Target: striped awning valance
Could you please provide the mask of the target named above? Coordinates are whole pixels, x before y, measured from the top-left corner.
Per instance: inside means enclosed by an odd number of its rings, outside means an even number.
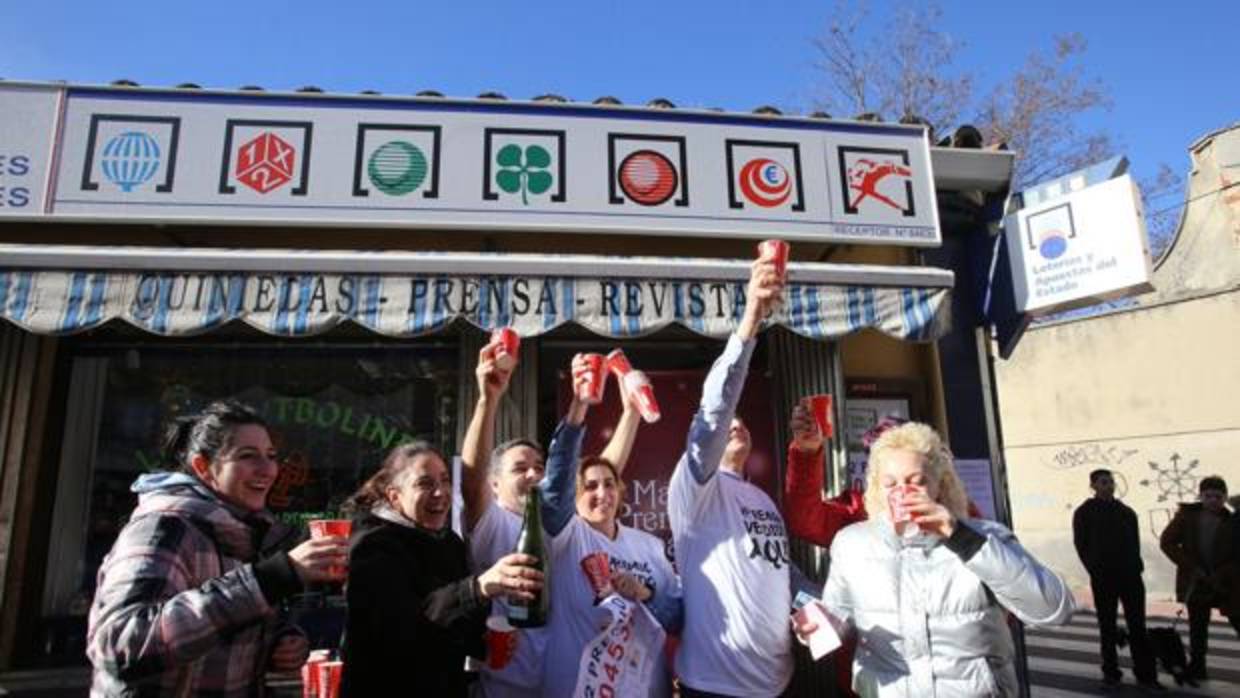
[[[273,336],[309,336],[352,321],[385,336],[408,337],[431,333],[460,318],[484,329],[510,325],[526,336],[536,335],[573,321],[603,336],[643,336],[675,322],[705,336],[724,338],[742,317],[748,262],[692,259],[423,254],[291,252],[279,259],[271,251],[201,251],[198,259],[181,249],[170,255],[148,250],[120,259],[97,250],[88,258],[44,248],[38,255],[0,247],[0,317],[39,334],[71,334],[120,319],[152,333],[169,336],[196,335],[238,320]],[[809,338],[829,339],[870,327],[896,338],[915,341],[934,340],[946,330],[951,274],[940,270],[792,264],[784,302],[771,320]]]

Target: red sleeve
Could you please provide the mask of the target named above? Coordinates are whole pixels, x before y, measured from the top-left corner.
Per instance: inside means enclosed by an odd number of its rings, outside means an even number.
[[[791,535],[823,547],[828,547],[837,531],[844,526],[866,519],[863,502],[859,493],[847,490],[839,496],[825,501],[822,497],[823,481],[823,449],[808,455],[790,444],[788,450],[787,462],[788,466],[785,482],[785,520]]]

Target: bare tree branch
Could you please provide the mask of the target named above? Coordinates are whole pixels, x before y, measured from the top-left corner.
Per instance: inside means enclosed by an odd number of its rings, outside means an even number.
[[[876,87],[881,95],[880,110],[896,118],[915,115],[924,119],[941,132],[958,122],[960,108],[971,100],[973,79],[970,75],[952,75],[952,68],[956,54],[963,45],[944,33],[933,28],[941,19],[942,13],[936,6],[918,10],[906,7],[898,10],[893,19],[892,41],[888,49],[889,62],[875,76]]]
[[[813,41],[827,86],[816,101],[837,115],[846,116],[875,111],[891,119],[917,115],[930,124],[934,132],[945,134],[969,119],[976,124],[989,144],[1004,144],[1018,153],[1014,185],[1021,187],[1061,175],[1110,156],[1115,150],[1112,138],[1103,131],[1084,132],[1079,125],[1082,116],[1109,108],[1110,100],[1104,85],[1085,76],[1082,60],[1087,44],[1077,33],[1055,37],[1048,51],[1033,52],[1022,66],[979,98],[975,93],[976,76],[955,65],[963,45],[941,28],[944,13],[935,5],[906,1],[876,27],[864,0],[837,0],[831,21],[823,35]]]
[[[1110,109],[1110,100],[1100,82],[1085,80],[1079,60],[1087,46],[1081,35],[1070,34],[1055,37],[1051,55],[1035,51],[1010,79],[995,86],[983,103],[979,117],[979,126],[990,143],[1004,143],[1019,154],[1014,179],[1018,188],[1061,175],[1110,156],[1115,149],[1109,134],[1098,132],[1082,134],[1077,127],[1078,118],[1089,111]]]
[[[926,120],[934,131],[943,132],[957,124],[962,109],[972,102],[974,77],[955,70],[956,55],[964,45],[936,27],[943,15],[937,7],[906,5],[887,15],[887,20],[875,36],[867,36],[870,14],[865,0],[836,0],[832,19],[823,35],[812,42],[819,55],[818,67],[827,79],[826,89],[817,96],[816,103],[839,116],[851,116],[874,112],[891,119],[916,116]]]
[[[1145,205],[1146,222],[1151,255],[1155,259],[1159,258],[1169,246],[1175,235],[1184,207],[1184,179],[1166,163],[1161,163],[1158,172],[1151,177],[1143,179],[1138,182]],[[1172,197],[1179,195],[1179,201],[1174,201]]]
[[[823,36],[812,40],[820,55],[818,66],[827,76],[831,87],[818,101],[820,106],[830,113],[859,113],[868,111],[869,97],[869,77],[874,71],[868,50],[857,42],[860,27],[868,16],[868,9],[863,1],[850,8],[841,0],[836,3],[836,11]]]

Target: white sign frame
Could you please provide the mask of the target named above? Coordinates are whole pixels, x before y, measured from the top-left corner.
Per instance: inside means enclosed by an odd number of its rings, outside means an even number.
[[[40,216],[45,213],[45,194],[49,185],[55,138],[55,129],[62,91],[47,86],[0,85],[0,218]]]
[[[928,135],[920,126],[610,106],[498,101],[77,87],[69,86],[60,123],[49,121],[45,131],[59,133],[49,165],[57,166],[45,216],[59,220],[239,225],[354,226],[444,230],[491,230],[758,238],[777,236],[790,240],[931,247],[941,242]],[[6,83],[0,93],[16,94]]]
[[[1035,315],[1053,313],[1150,291],[1151,261],[1140,192],[1130,175],[1125,174],[1018,211],[1006,218],[1005,225],[1017,310]]]

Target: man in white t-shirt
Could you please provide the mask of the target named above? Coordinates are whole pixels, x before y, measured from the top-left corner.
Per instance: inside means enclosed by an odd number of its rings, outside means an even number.
[[[675,664],[683,696],[777,697],[789,683],[793,666],[789,617],[791,610],[791,566],[783,518],[767,493],[744,480],[744,467],[751,448],[750,432],[735,414],[760,326],[782,293],[784,280],[770,261],[758,260],[753,263],[742,320],[704,381],[700,407],[691,424],[686,447],[671,479],[668,508],[678,570],[681,574],[685,613],[684,626]]]
[[[502,351],[501,342],[491,342],[480,350],[476,374],[479,396],[463,442],[461,491],[464,502],[464,523],[469,542],[472,564],[475,570],[485,570],[501,557],[514,551],[522,524],[525,501],[531,488],[541,486],[543,490],[542,507],[544,528],[559,530],[573,513],[572,481],[567,482],[567,493],[564,497],[553,484],[576,475],[572,473],[545,473],[545,452],[535,441],[515,438],[493,449],[495,417],[510,380],[513,367],[502,369],[496,359]],[[477,694],[489,698],[537,698],[543,695],[543,659],[548,637],[546,628],[519,629],[515,654],[508,665],[498,671],[481,666]],[[628,457],[632,441],[614,438],[603,455],[622,468]],[[554,436],[568,449],[574,441],[578,452],[584,431],[578,423],[570,425],[561,424]],[[616,428],[617,434],[635,432],[640,413],[626,400],[624,412]],[[495,600],[491,611],[495,615],[506,615],[503,600]]]

